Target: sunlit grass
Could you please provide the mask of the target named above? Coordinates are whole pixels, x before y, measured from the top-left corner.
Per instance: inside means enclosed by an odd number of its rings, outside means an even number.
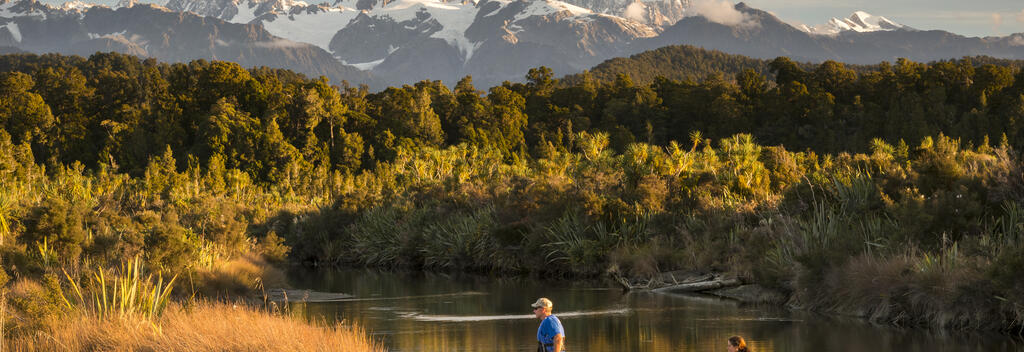
[[[98,316],[93,314],[75,314],[31,336],[19,336],[9,341],[7,349],[13,351],[270,351],[346,351],[357,352],[384,351],[383,347],[373,341],[359,326],[312,324],[285,316],[270,314],[247,306],[219,303],[199,303],[193,306],[170,304],[164,315],[151,324],[137,317]]]
[[[168,304],[176,276],[165,282],[163,276],[158,273],[155,279],[152,274],[145,275],[142,262],[138,257],[121,265],[119,269],[110,274],[101,269],[85,275],[89,277],[85,283],[66,272],[64,274],[70,289],[70,296],[61,291],[60,295],[67,308],[83,308],[87,312],[94,314],[99,318],[136,316],[150,320],[159,317]]]

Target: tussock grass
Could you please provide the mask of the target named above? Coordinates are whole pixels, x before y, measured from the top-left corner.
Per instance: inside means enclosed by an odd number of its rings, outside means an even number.
[[[275,288],[287,287],[285,272],[271,265],[258,255],[246,254],[228,261],[220,261],[213,264],[208,268],[197,270],[191,283],[182,285],[192,288],[206,297],[229,296],[234,295],[243,296],[263,287]]]
[[[154,325],[145,320],[132,317],[119,317],[101,318],[91,314],[79,314],[63,319],[31,336],[21,336],[9,341],[7,348],[11,351],[233,351],[346,351],[355,352],[384,350],[380,345],[372,341],[359,326],[328,326],[307,323],[290,317],[269,314],[247,306],[218,303],[200,303],[194,306],[170,305],[163,316]]]

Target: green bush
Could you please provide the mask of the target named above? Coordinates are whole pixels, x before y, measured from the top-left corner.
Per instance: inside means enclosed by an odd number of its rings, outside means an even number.
[[[61,259],[69,263],[77,260],[88,235],[84,225],[85,213],[90,210],[82,203],[71,203],[62,199],[50,197],[45,199],[42,204],[34,208],[31,213],[30,218],[26,219],[26,228],[24,234],[18,239],[28,246],[33,248],[42,247],[51,248],[59,255]]]
[[[288,253],[292,249],[285,244],[285,239],[278,236],[275,231],[270,231],[264,238],[260,240],[255,250],[262,255],[268,262],[276,264],[282,264],[286,262],[288,258]]]
[[[158,271],[169,272],[180,272],[196,261],[196,245],[190,237],[189,231],[178,224],[176,215],[172,213],[166,213],[161,216],[153,212],[144,212],[138,216],[138,220],[141,224],[144,237],[144,249],[148,265]]]
[[[445,219],[428,226],[425,230],[423,247],[421,251],[423,255],[424,263],[427,267],[439,267],[447,269],[467,270],[502,266],[500,259],[500,249],[492,233],[496,221],[493,208],[483,208],[471,213],[464,213],[446,214]]]

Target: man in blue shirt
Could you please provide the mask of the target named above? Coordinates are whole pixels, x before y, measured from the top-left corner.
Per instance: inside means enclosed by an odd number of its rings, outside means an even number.
[[[537,334],[537,339],[539,343],[538,352],[559,352],[564,351],[564,344],[565,334],[564,329],[559,319],[552,314],[553,305],[552,301],[546,298],[540,298],[532,305],[535,316],[541,321]]]

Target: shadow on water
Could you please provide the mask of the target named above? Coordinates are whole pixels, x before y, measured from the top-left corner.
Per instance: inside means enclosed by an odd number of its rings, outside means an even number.
[[[538,296],[550,297],[555,303],[555,312],[565,324],[568,351],[725,351],[725,340],[732,335],[745,336],[754,351],[868,351],[872,352],[957,351],[1023,351],[1024,345],[1020,339],[998,334],[949,332],[873,326],[858,319],[829,317],[811,313],[790,311],[781,307],[743,305],[735,301],[702,295],[687,295],[640,292],[625,293],[609,284],[598,282],[547,282],[524,278],[494,278],[421,272],[390,272],[371,270],[341,270],[319,273],[294,273],[292,282],[298,288],[351,295],[351,299],[321,303],[293,304],[294,310],[310,319],[333,321],[354,321],[367,328],[392,351],[534,351],[537,323],[529,306]]]

